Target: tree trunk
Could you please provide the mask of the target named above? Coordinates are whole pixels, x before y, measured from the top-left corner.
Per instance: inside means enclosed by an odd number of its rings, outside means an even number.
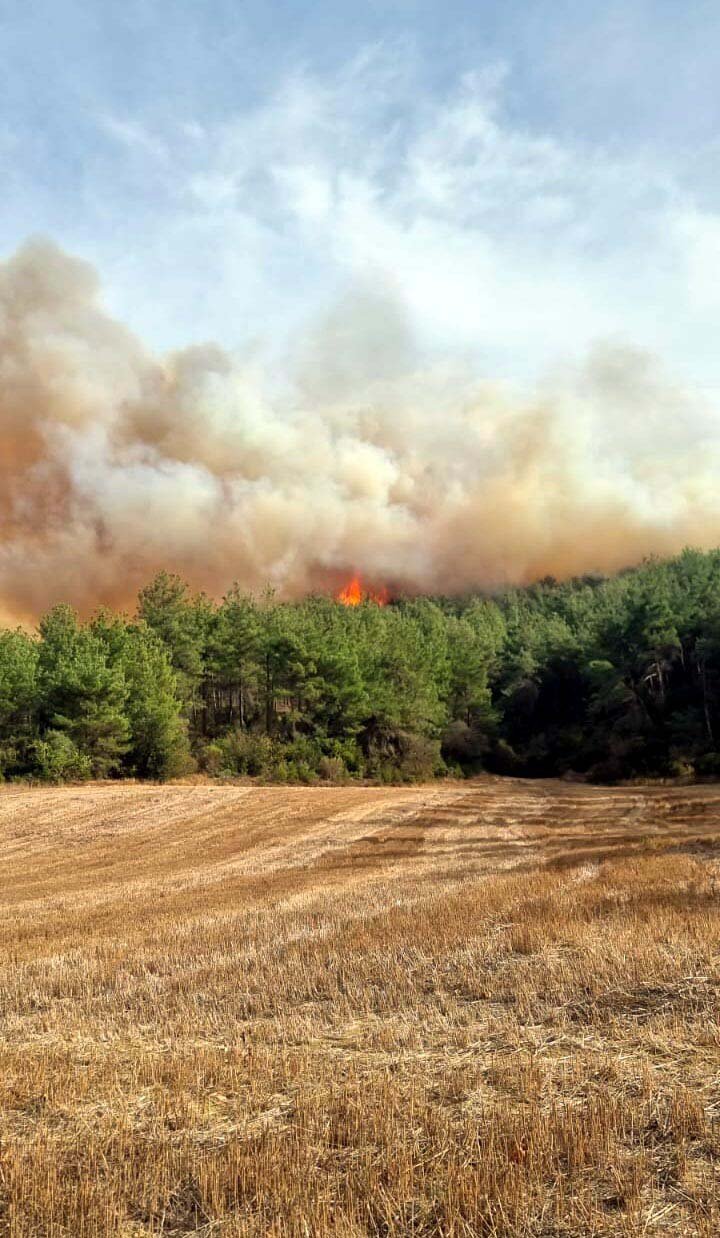
[[[714,745],[714,738],[710,715],[709,704],[707,690],[707,682],[705,661],[703,661],[699,666],[701,677],[703,696],[703,711],[708,738]]]
[[[265,710],[266,734],[270,736],[272,728],[272,677],[270,659],[269,653],[266,657]]]

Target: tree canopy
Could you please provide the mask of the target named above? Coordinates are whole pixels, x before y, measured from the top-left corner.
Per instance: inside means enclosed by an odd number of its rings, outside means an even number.
[[[36,633],[0,630],[0,777],[7,778],[172,777],[196,769],[215,775],[311,781],[317,778],[399,780],[487,770],[531,776],[583,776],[605,782],[632,777],[720,774],[720,551],[686,551],[672,560],[647,562],[615,577],[542,582],[491,597],[401,598],[382,606],[371,600],[349,608],[322,596],[281,603],[270,592],[256,599],[234,585],[220,602],[193,593],[179,577],[162,572],[141,591],[135,616],[102,613],[82,622],[70,607],[60,604],[43,617]]]

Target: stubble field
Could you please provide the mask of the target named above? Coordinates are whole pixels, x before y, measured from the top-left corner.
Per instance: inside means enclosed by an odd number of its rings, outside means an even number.
[[[0,1232],[17,1236],[174,1235],[631,1235],[720,1234],[720,787],[601,789],[489,779],[472,783],[410,788],[285,788],[127,785],[0,791]]]

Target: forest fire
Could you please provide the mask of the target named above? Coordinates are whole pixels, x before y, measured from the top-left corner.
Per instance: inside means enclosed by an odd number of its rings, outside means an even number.
[[[346,606],[357,606],[366,601],[370,601],[380,606],[386,606],[389,600],[388,590],[384,587],[379,590],[371,590],[364,587],[358,574],[355,574],[352,578],[336,595],[336,600]]]

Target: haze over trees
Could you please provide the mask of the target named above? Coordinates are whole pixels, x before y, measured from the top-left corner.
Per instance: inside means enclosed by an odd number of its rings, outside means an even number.
[[[74,779],[129,776],[164,779],[199,769],[218,776],[257,776],[286,782],[367,778],[390,782],[488,770],[532,776],[579,775],[606,782],[629,777],[720,774],[720,552],[687,551],[672,560],[650,562],[611,579],[582,578],[559,584],[549,580],[495,597],[417,598],[347,607],[322,596],[281,604],[269,593],[257,599],[233,587],[219,604],[191,593],[179,577],[161,572],[140,594],[135,617],[101,612],[85,623],[65,604],[44,615],[36,634],[0,631],[0,772],[3,778]]]

